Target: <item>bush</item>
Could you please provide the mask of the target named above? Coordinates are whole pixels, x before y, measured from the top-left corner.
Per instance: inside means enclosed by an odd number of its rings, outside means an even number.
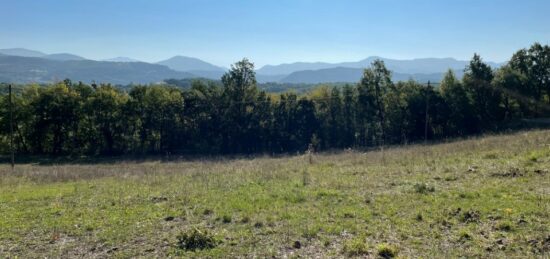
[[[181,249],[192,251],[198,250],[209,249],[213,248],[219,243],[216,239],[206,231],[201,231],[197,229],[193,229],[190,233],[182,233],[177,236],[177,246]]]

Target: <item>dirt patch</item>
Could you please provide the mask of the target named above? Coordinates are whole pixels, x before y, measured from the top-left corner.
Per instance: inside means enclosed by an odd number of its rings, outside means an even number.
[[[522,177],[526,175],[526,172],[521,170],[518,168],[509,168],[509,169],[503,172],[499,172],[493,173],[490,175],[493,177],[498,177],[511,178]]]

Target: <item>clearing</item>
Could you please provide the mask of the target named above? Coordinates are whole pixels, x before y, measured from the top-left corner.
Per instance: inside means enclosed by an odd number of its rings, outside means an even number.
[[[536,130],[503,135],[482,137],[434,145],[415,145],[388,148],[384,151],[324,153],[307,156],[265,157],[234,159],[215,159],[184,161],[129,161],[50,165],[30,164],[17,165],[12,175],[9,165],[0,165],[0,257],[161,257],[172,256],[195,257],[346,257],[350,256],[371,257],[544,257],[550,255],[550,130]]]

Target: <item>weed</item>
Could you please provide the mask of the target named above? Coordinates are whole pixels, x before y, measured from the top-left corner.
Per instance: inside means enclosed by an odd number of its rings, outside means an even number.
[[[349,256],[356,256],[367,255],[369,252],[367,243],[365,242],[365,238],[361,236],[359,236],[346,241],[343,248],[345,254]]]
[[[501,221],[500,223],[499,221],[495,227],[497,230],[505,232],[509,232],[513,230],[513,223],[512,223],[509,221]]]
[[[416,193],[425,194],[435,192],[435,187],[427,185],[428,184],[422,183],[418,183],[414,185],[414,190]]]
[[[459,232],[459,241],[463,242],[466,241],[470,240],[472,239],[472,235],[471,234],[468,230],[465,229],[461,229]]]
[[[264,225],[264,223],[260,221],[259,221],[255,223],[254,222],[254,227],[257,228],[262,228]]]
[[[226,223],[231,223],[232,219],[232,216],[230,215],[226,215],[228,214],[222,216],[222,222],[228,224]]]
[[[250,217],[248,216],[244,216],[243,218],[242,216],[241,223],[246,223],[250,222]]]
[[[463,212],[460,217],[460,221],[467,223],[478,222],[479,222],[480,218],[480,212],[478,211],[473,210],[469,210],[464,212]]]
[[[177,236],[177,246],[181,249],[192,251],[198,250],[209,249],[216,247],[219,242],[215,238],[215,237],[209,234],[206,230],[201,231],[195,228],[189,233],[189,232],[182,233]]]

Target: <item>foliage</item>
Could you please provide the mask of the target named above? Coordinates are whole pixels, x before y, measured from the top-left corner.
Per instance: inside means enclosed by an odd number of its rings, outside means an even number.
[[[215,238],[206,231],[201,231],[193,227],[193,230],[189,232],[184,232],[177,236],[177,244],[179,248],[191,251],[197,250],[208,249],[214,248],[218,242]]]

